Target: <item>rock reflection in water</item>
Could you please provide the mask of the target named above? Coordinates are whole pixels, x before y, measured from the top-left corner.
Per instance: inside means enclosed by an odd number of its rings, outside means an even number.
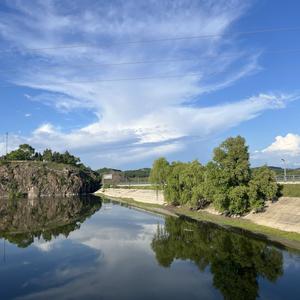
[[[27,199],[0,199],[0,237],[5,239],[19,247],[25,248],[32,244],[35,238],[42,238],[47,242],[61,234],[66,237],[73,231],[80,228],[80,225],[89,217],[101,208],[101,202],[98,197],[89,196],[85,197],[43,198],[33,200]]]

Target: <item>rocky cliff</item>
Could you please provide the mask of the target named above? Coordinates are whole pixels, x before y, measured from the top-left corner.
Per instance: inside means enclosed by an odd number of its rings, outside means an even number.
[[[95,192],[99,187],[99,181],[96,175],[92,171],[82,170],[76,167],[68,165],[53,163],[49,163],[34,161],[25,161],[23,162],[0,162],[0,197],[7,197],[10,195],[21,195],[28,196],[28,198],[34,198],[42,196],[65,196],[85,194]]]

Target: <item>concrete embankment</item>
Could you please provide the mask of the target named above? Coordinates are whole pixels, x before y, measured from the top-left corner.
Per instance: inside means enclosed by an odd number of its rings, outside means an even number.
[[[273,203],[268,204],[264,212],[255,214],[251,213],[243,218],[250,220],[255,223],[266,226],[286,231],[290,231],[300,233],[300,198],[288,197],[282,197],[277,201]]]
[[[129,198],[139,202],[151,204],[156,204],[163,205],[164,203],[164,197],[162,191],[158,191],[147,189],[136,189],[116,188],[108,188],[104,190],[100,190],[95,193],[100,193],[106,196],[116,198]]]
[[[268,203],[264,212],[258,213],[251,213],[241,218],[241,219],[245,219],[257,224],[279,229],[284,231],[300,233],[300,198],[288,197],[283,197],[273,203]],[[109,188],[104,190],[99,190],[100,193],[108,197],[133,199],[135,201],[143,203],[163,205],[165,203],[162,191],[158,191],[147,189],[137,189]],[[218,214],[212,207],[202,210],[208,213]]]

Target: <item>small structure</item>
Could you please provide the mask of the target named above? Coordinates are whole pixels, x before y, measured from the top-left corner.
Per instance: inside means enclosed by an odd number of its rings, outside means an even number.
[[[113,169],[110,173],[106,173],[102,175],[102,186],[107,185],[115,185],[119,184],[119,183],[124,181],[124,176],[123,172],[119,171],[114,171]]]

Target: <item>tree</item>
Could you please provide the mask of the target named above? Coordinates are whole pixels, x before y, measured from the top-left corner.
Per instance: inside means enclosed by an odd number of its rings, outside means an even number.
[[[166,178],[166,182],[164,185],[164,195],[166,202],[170,203],[174,205],[179,205],[181,202],[181,195],[183,187],[183,180],[182,175],[186,166],[184,163],[180,162],[174,162],[170,165],[168,169],[168,173]]]
[[[227,139],[218,147],[214,149],[214,153],[213,162],[209,163],[207,169],[207,188],[206,195],[212,199],[215,207],[220,211],[240,214],[248,208],[248,198],[241,195],[246,195],[245,188],[235,190],[234,187],[247,186],[250,179],[250,168],[248,148],[245,143],[245,139],[240,136],[234,137],[236,138],[231,137]]]
[[[27,158],[28,160],[32,159],[35,153],[35,149],[31,146],[28,144],[22,144],[19,146],[19,150],[23,152],[26,160]]]
[[[185,204],[189,203],[193,206],[200,207],[204,205],[203,198],[203,192],[204,170],[205,168],[196,160],[185,164],[182,172],[181,177],[180,185],[181,187],[180,204]]]
[[[276,182],[276,174],[266,166],[258,168],[253,171],[252,178],[249,183],[249,195],[250,207],[256,211],[260,210],[265,206],[265,201],[269,200],[273,200],[276,196],[278,192],[278,186]]]
[[[17,150],[12,151],[6,155],[6,159],[11,160],[31,160],[34,158],[35,150],[34,148],[27,144],[21,144]]]
[[[251,209],[260,210],[264,205],[266,200],[271,200],[276,197],[278,190],[275,175],[268,167],[263,167],[251,172],[249,158],[248,148],[244,138],[239,136],[227,138],[219,147],[214,148],[214,153],[213,160],[204,167],[196,160],[189,163],[174,162],[170,165],[163,157],[154,162],[151,172],[150,181],[164,189],[165,200],[174,205],[186,205],[196,208],[202,208],[208,203],[212,202],[215,208],[220,212],[231,215],[241,215]]]
[[[61,155],[61,159],[63,163],[73,165],[78,165],[76,164],[80,162],[80,159],[79,158],[72,155],[67,151],[66,151],[62,154]]]
[[[209,202],[213,202],[214,206],[218,211],[223,212],[228,211],[229,201],[228,195],[229,189],[227,175],[224,169],[222,169],[214,162],[209,162],[206,167],[204,178],[203,192],[205,197]]]
[[[196,160],[188,163],[177,162],[173,162],[169,168],[167,179],[164,191],[165,198],[167,202],[177,205],[187,205],[185,204],[191,205],[197,207],[203,206],[205,201],[202,191],[203,190],[204,172],[204,167]]]
[[[234,137],[236,138],[231,137],[227,139],[218,147],[214,149],[214,155],[213,160],[221,170],[223,170],[226,175],[228,185],[233,186],[237,186],[243,184],[247,184],[250,179],[250,168],[248,147],[245,143],[245,139],[240,136]]]
[[[149,180],[150,182],[158,187],[162,188],[165,186],[167,179],[167,178],[169,171],[170,166],[168,161],[164,158],[162,157],[157,159],[156,159],[153,164],[150,174]]]
[[[53,159],[53,157],[52,150],[47,148],[48,149],[45,149],[42,155],[42,159],[47,162],[51,162]]]

